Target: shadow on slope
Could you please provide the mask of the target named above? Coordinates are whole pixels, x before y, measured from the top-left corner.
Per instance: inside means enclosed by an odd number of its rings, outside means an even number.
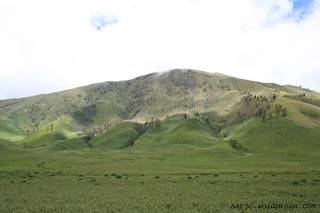
[[[2,150],[14,148],[20,148],[19,144],[18,144],[14,142],[9,141],[4,139],[0,139],[0,150]]]
[[[73,138],[61,141],[56,142],[52,144],[48,147],[48,150],[58,151],[71,150],[76,150],[87,149],[91,147],[88,144],[89,139],[86,137],[82,137],[80,138]]]
[[[126,148],[133,145],[134,141],[139,137],[139,133],[136,130],[134,124],[130,123],[124,123],[115,126],[111,128],[103,134],[96,136],[91,140],[90,139],[90,143],[94,148],[101,149],[121,149]]]

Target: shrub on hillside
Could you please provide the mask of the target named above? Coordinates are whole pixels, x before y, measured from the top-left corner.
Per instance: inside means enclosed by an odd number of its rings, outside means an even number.
[[[245,148],[236,140],[232,140],[234,139],[230,140],[229,139],[229,144],[233,149],[240,150],[245,150]]]
[[[155,122],[155,124],[158,128],[159,126],[160,128],[161,122],[158,118]]]

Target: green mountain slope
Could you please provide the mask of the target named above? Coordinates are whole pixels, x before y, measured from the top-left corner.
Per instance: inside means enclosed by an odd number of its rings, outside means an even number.
[[[310,155],[317,153],[320,139],[318,132],[320,127],[319,98],[319,93],[298,87],[256,82],[236,78],[216,73],[209,73],[193,70],[173,70],[163,73],[154,73],[126,81],[100,83],[65,91],[19,99],[0,100],[0,138],[20,143],[25,147],[44,147],[54,150],[61,150],[88,149],[88,144],[95,149],[113,150],[127,148],[134,144],[134,148],[178,146],[204,148],[221,146],[225,150],[233,151],[228,140],[236,140],[250,152],[272,152],[304,153],[311,148]],[[161,121],[160,125],[154,124],[157,119]],[[276,105],[283,107],[276,111]],[[284,108],[286,109],[284,118],[282,115]],[[184,113],[189,119],[183,118]]]
[[[90,144],[94,147],[92,148],[103,149],[119,149],[126,148],[133,145],[134,141],[139,137],[139,133],[135,130],[134,124],[128,123],[123,123],[125,124],[120,124],[115,126],[111,128],[106,132],[93,138],[90,142]]]
[[[136,141],[135,146],[161,146],[181,144],[182,145],[188,145],[198,147],[208,147],[212,146],[216,142],[215,133],[216,133],[215,129],[208,124],[196,118],[192,118],[184,120],[179,118],[175,118],[164,122],[158,126],[156,125],[151,128]]]
[[[320,128],[307,128],[299,126],[290,120],[285,118],[281,118],[269,120],[262,122],[261,120],[257,120],[253,118],[242,125],[231,137],[238,140],[241,144],[249,150],[255,152],[275,152],[307,155],[318,156],[320,149]]]
[[[74,138],[63,140],[59,140],[56,142],[51,143],[48,147],[48,150],[58,151],[73,150],[81,150],[88,149],[91,147],[87,145],[88,141],[88,138],[84,137],[80,138]]]
[[[18,144],[4,139],[0,139],[0,150],[2,150],[14,148],[19,148],[19,145]]]
[[[25,135],[24,136],[24,132],[21,129],[16,126],[15,127],[14,121],[5,117],[4,117],[0,119],[0,138],[12,141],[17,141],[23,139]]]
[[[173,70],[161,74],[155,73],[133,79],[128,81],[100,83],[65,91],[50,94],[18,99],[6,100],[0,101],[0,116],[9,119],[14,125],[16,129],[25,133],[34,131],[65,115],[70,115],[78,126],[74,131],[80,131],[84,127],[89,127],[103,125],[113,125],[123,120],[134,120],[140,122],[144,122],[153,118],[162,118],[179,113],[187,113],[191,114],[197,111],[204,112],[216,111],[220,115],[228,114],[226,110],[230,111],[234,111],[238,103],[246,93],[251,91],[252,94],[272,96],[275,91],[259,83],[239,79],[219,74],[214,74],[191,70]]]
[[[264,121],[259,118],[253,118],[236,127],[228,138],[233,138],[238,140],[242,144],[251,151],[258,152],[277,152],[318,156],[320,151],[320,107],[294,100],[284,98],[276,101],[272,104],[270,110],[265,114],[270,114],[271,111],[272,118],[268,117]],[[279,117],[276,116],[275,105],[279,105],[279,104],[287,109],[287,114],[284,118],[280,113]]]

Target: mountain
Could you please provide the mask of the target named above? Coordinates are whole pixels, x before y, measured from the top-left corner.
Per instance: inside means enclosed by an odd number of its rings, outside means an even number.
[[[26,98],[5,100],[0,100],[0,148],[17,148],[17,144],[26,148],[37,147],[46,147],[53,150],[78,149],[84,149],[91,148],[109,150],[131,147],[153,147],[182,146],[204,148],[214,148],[218,150],[232,151],[237,150],[250,151],[302,153],[309,155],[314,155],[320,151],[320,94],[303,88],[288,85],[284,86],[272,83],[264,83],[245,80],[232,77],[217,73],[209,73],[201,71],[184,69],[177,69],[161,73],[154,73],[126,81],[100,83],[45,95],[40,95]]]

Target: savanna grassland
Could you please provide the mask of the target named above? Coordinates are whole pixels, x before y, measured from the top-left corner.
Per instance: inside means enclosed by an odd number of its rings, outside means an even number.
[[[160,153],[155,150],[129,148],[125,151],[88,151],[42,152],[38,150],[1,152],[1,159],[0,190],[1,212],[233,212],[242,212],[231,208],[232,204],[252,204],[254,209],[242,210],[249,212],[273,212],[274,208],[259,208],[259,204],[280,204],[297,205],[297,208],[279,209],[278,212],[318,212],[319,208],[320,185],[319,180],[319,159],[297,156],[285,156],[277,154],[249,154],[243,153],[231,154],[215,153],[210,150],[199,150],[183,149],[183,155],[176,156],[172,153],[164,152]],[[303,204],[313,204],[307,209],[303,208]]]
[[[152,74],[124,82],[106,82],[56,93],[25,98],[0,101],[0,212],[275,212],[320,212],[320,120],[319,93],[298,87],[248,81],[223,75],[191,70],[174,70],[169,72]]]

